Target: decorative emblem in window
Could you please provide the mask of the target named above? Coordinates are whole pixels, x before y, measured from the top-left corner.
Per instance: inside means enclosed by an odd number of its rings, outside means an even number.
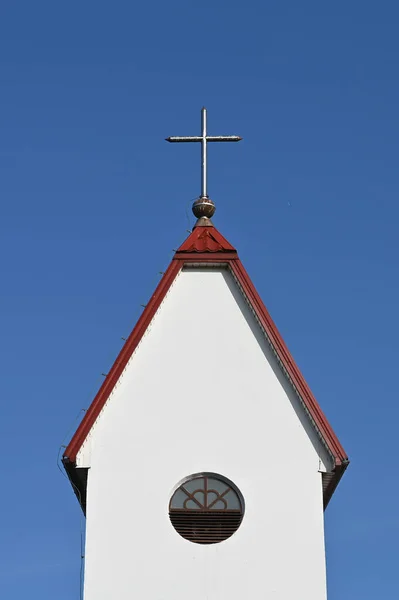
[[[221,476],[211,473],[202,473],[187,478],[175,491],[170,501],[169,514],[172,524],[178,533],[184,538],[195,543],[208,544],[220,542],[228,538],[237,530],[241,523],[244,511],[244,504],[242,496],[238,489],[232,482]]]

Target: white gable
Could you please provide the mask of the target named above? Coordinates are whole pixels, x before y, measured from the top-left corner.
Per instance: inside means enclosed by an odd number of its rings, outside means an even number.
[[[245,597],[291,600],[322,600],[326,598],[321,472],[332,468],[332,460],[290,383],[287,379],[229,270],[203,266],[183,269],[176,279],[114,389],[77,457],[77,467],[89,467],[87,502],[87,532],[85,600],[127,600],[137,595],[143,600],[187,600],[219,599],[240,600]],[[219,473],[230,479],[241,489],[247,509],[238,532],[225,542],[205,547],[185,541],[173,530],[168,517],[168,503],[176,484],[186,476],[203,471]]]
[[[100,416],[77,456],[77,466],[86,467],[91,465],[91,444],[96,438],[105,413],[108,428],[113,429],[110,419],[111,410],[122,415],[126,409],[134,421],[142,418],[142,386],[148,387],[152,380],[154,409],[160,414],[165,407],[165,392],[169,403],[176,410],[182,409],[182,419],[187,408],[196,406],[200,398],[202,406],[224,414],[227,406],[246,412],[241,416],[248,419],[250,430],[257,425],[252,421],[251,406],[261,402],[266,405],[258,407],[269,423],[262,423],[263,432],[271,425],[269,444],[273,444],[274,435],[285,435],[291,438],[293,427],[307,446],[316,452],[320,471],[332,470],[333,462],[297,395],[283,373],[278,362],[253,314],[228,269],[201,266],[184,268],[177,278],[120,378]],[[286,432],[276,430],[276,419],[281,419]],[[209,390],[209,396],[204,399],[204,388]],[[173,398],[170,397],[169,389],[173,390]],[[270,410],[274,417],[270,423]],[[130,407],[125,407],[124,402],[128,402]]]

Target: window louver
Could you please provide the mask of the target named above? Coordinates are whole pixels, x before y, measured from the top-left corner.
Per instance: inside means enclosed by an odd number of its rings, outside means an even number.
[[[240,492],[231,482],[213,474],[201,474],[188,479],[176,490],[171,499],[169,509],[169,514],[172,525],[181,536],[189,541],[201,544],[211,544],[224,541],[236,532],[240,525],[243,517],[243,502]]]

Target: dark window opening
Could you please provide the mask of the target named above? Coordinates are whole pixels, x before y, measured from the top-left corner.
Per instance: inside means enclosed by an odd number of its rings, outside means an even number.
[[[233,483],[219,475],[207,473],[202,473],[189,478],[176,489],[170,501],[169,508],[169,514],[171,522],[176,531],[184,538],[192,542],[202,544],[212,544],[226,540],[237,531],[242,521],[244,512],[244,504],[242,496],[238,489]]]

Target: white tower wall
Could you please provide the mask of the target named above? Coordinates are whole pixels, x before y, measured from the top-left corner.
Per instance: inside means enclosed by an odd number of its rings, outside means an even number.
[[[326,588],[321,471],[331,469],[331,460],[296,395],[280,368],[253,315],[229,272],[220,268],[190,268],[180,273],[127,366],[78,456],[77,466],[88,467],[86,554],[84,600],[91,600],[206,600],[240,600],[244,598],[272,600],[326,600]],[[231,479],[244,495],[246,511],[241,526],[231,538],[218,544],[202,545],[189,542],[178,535],[168,519],[168,503],[176,485],[186,476],[203,471],[216,472]]]

